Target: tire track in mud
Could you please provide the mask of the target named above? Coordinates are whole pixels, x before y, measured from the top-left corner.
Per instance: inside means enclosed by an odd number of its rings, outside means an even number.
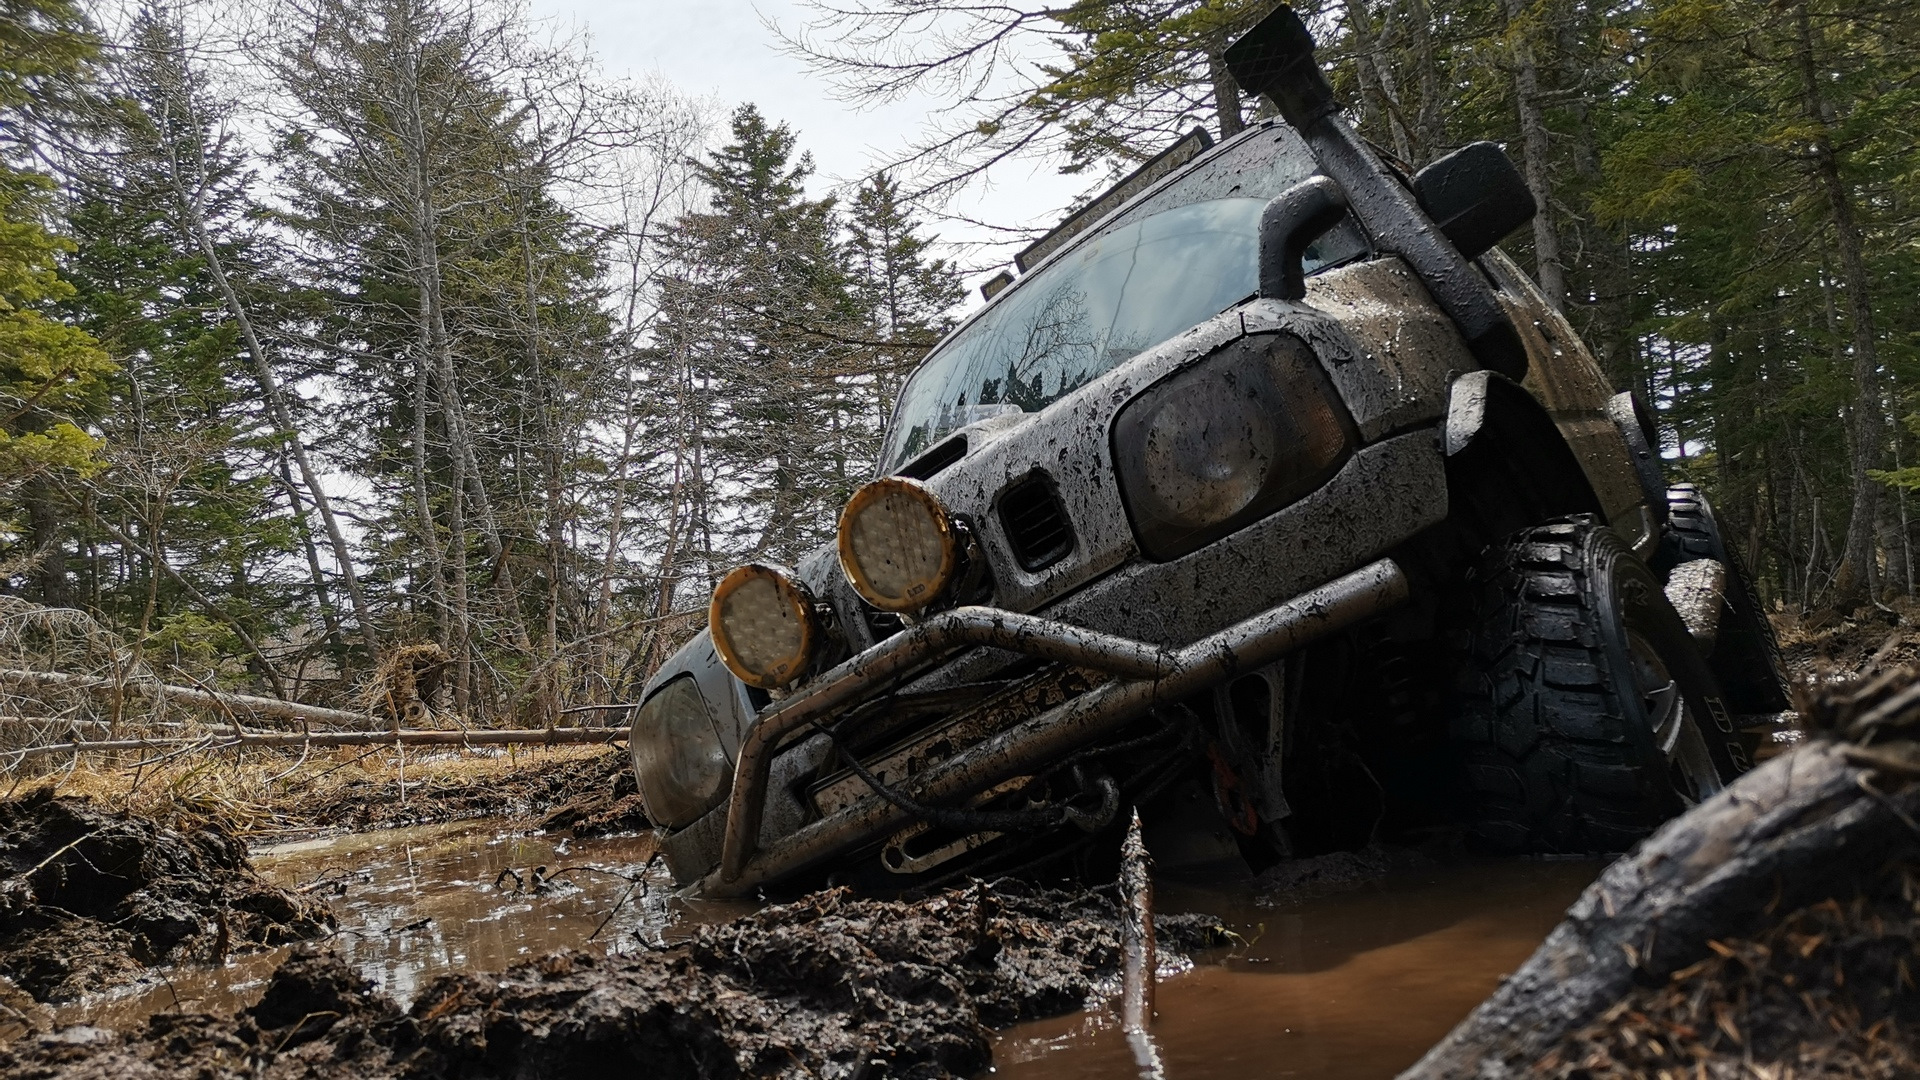
[[[578,951],[551,954],[496,975],[457,974],[433,981],[405,1012],[332,954],[305,946],[277,971],[258,1004],[233,1016],[161,1013],[141,1032],[123,1035],[82,1027],[27,1039],[0,1053],[0,1073],[25,1080],[90,1077],[331,1078],[366,1080],[388,1077],[567,1077],[612,1070],[658,1077],[804,1076],[955,1076],[982,1073],[991,1063],[990,1029],[1077,1009],[1118,969],[1123,958],[1118,907],[1098,893],[1058,893],[1007,883],[952,891],[915,901],[857,899],[846,890],[830,890],[697,932],[672,947],[612,958]],[[1173,916],[1159,920],[1158,933],[1171,949],[1204,947],[1225,940],[1219,924],[1205,917]]]

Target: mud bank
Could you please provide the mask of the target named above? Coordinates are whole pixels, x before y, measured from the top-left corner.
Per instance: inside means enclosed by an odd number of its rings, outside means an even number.
[[[610,958],[579,951],[552,954],[496,975],[451,975],[433,982],[403,1012],[332,954],[305,947],[278,970],[258,1004],[236,1016],[161,1014],[140,1033],[122,1036],[84,1027],[27,1038],[0,1052],[0,1074],[25,1080],[92,1077],[299,1077],[365,1080],[387,1077],[566,1077],[598,1074],[670,1077],[790,1076],[935,1077],[978,1074],[991,1064],[990,1029],[1077,1009],[1122,962],[1117,908],[1097,894],[1056,894],[1008,884],[957,890],[916,902],[859,900],[844,890],[829,891],[700,931],[674,947]],[[1211,919],[1183,916],[1161,920],[1162,940],[1176,950],[1218,943],[1222,932]]]
[[[217,960],[232,952],[299,941],[329,932],[335,923],[324,906],[271,885],[252,870],[243,843],[215,824],[176,830],[135,815],[117,814],[87,800],[54,796],[43,790],[0,804],[0,974],[38,1002],[58,1002],[137,979],[151,966],[185,960]]]
[[[280,828],[358,832],[432,824],[482,817],[517,818],[549,830],[566,830],[577,836],[637,831],[648,827],[626,749],[616,747],[591,756],[538,761],[513,769],[484,768],[441,772],[415,770],[402,791],[402,773],[351,780],[328,789],[321,798],[288,804],[278,815]]]

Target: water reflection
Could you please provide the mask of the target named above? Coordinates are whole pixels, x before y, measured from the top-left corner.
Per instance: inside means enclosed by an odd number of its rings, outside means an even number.
[[[1402,873],[1374,887],[1275,908],[1255,906],[1250,896],[1155,886],[1162,911],[1203,911],[1225,918],[1248,944],[1200,958],[1198,965],[1164,963],[1150,1040],[1130,1040],[1109,1006],[1016,1027],[998,1037],[995,1074],[1002,1077],[1121,1077],[1147,1074],[1180,1080],[1253,1077],[1384,1078],[1410,1064],[1527,956],[1601,865],[1595,862],[1487,862]],[[684,937],[696,924],[733,918],[754,909],[752,901],[690,902],[673,897],[648,836],[580,840],[505,832],[496,823],[470,822],[279,846],[255,853],[257,867],[277,884],[329,894],[341,927],[332,945],[384,990],[407,1004],[429,980],[447,972],[497,970],[552,950],[576,946],[618,952]],[[160,1010],[227,1011],[256,1001],[283,950],[239,958],[221,967],[175,967],[152,985],[88,1000],[59,1010],[57,1021],[130,1028]],[[536,893],[527,889],[538,866],[558,882]]]
[[[1160,985],[1152,1033],[1159,1074],[1177,1080],[1256,1077],[1387,1078],[1409,1065],[1527,957],[1602,864],[1590,862],[1485,862],[1404,874],[1377,887],[1276,909],[1254,908],[1245,898],[1158,889],[1163,910],[1202,910],[1221,915],[1250,941]],[[1111,1011],[1098,1010],[1022,1025],[1002,1034],[995,1048],[996,1077],[1114,1077],[1142,1075],[1138,1057]]]
[[[730,918],[753,908],[752,904],[705,902],[691,904],[673,897],[665,868],[651,861],[655,846],[648,835],[586,839],[507,833],[496,823],[470,822],[354,835],[266,848],[254,853],[255,867],[282,887],[304,889],[329,899],[341,927],[330,943],[366,976],[404,1005],[432,978],[456,970],[496,970],[555,949],[580,947],[620,953],[681,936],[692,923]],[[60,1021],[127,1027],[162,1009],[218,1010],[245,1006],[256,999],[284,950],[237,958],[223,967],[184,966],[170,969],[154,984],[77,1003],[59,1013]],[[532,892],[536,867],[548,883]]]

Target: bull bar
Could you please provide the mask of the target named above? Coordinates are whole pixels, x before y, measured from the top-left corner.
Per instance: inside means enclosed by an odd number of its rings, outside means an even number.
[[[931,616],[826,672],[790,697],[766,708],[743,740],[735,763],[721,864],[700,883],[700,892],[715,897],[737,896],[846,847],[877,838],[905,824],[909,815],[877,794],[798,829],[768,851],[757,849],[773,757],[784,738],[839,708],[962,649],[987,646],[1096,670],[1116,678],[974,745],[902,785],[912,800],[936,803],[988,788],[1115,730],[1162,702],[1187,697],[1242,670],[1261,667],[1316,639],[1347,628],[1404,601],[1410,589],[1404,571],[1390,559],[1381,559],[1183,648],[1169,649],[1041,618],[984,607],[963,607]]]

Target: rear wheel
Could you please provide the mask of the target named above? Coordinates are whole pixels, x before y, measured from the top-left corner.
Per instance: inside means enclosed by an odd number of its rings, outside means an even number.
[[[1722,611],[1718,635],[1709,663],[1731,709],[1737,714],[1776,714],[1791,707],[1777,640],[1749,575],[1726,543],[1708,499],[1692,484],[1679,484],[1667,489],[1668,521],[1654,565],[1663,577],[1680,563],[1702,559],[1719,560],[1727,569],[1726,605]]]
[[[1461,706],[1452,731],[1463,756],[1475,835],[1487,846],[1505,852],[1578,853],[1623,851],[1684,806],[1714,794],[1736,775],[1735,733],[1710,669],[1651,573],[1609,528],[1581,518],[1527,529],[1491,551],[1474,579],[1474,624]]]

